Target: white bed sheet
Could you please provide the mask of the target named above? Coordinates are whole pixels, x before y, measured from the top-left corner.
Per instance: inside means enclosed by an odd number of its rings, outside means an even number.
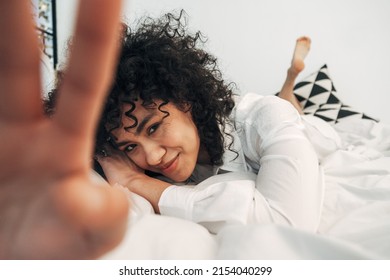
[[[103,257],[103,259],[390,259],[390,125],[366,120],[347,120],[334,126],[342,140],[342,148],[327,156],[322,162],[325,173],[326,188],[320,224],[317,234],[284,226],[274,225],[228,225],[216,234],[211,234],[202,226],[190,221],[153,214],[151,206],[141,197],[131,194],[132,205],[126,237],[118,247]]]

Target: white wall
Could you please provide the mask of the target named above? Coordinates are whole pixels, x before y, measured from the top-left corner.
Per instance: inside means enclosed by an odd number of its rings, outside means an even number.
[[[301,75],[302,78],[326,63],[341,98],[345,103],[390,123],[390,114],[388,109],[390,90],[390,1],[384,0],[229,0],[125,0],[125,17],[129,22],[145,14],[157,16],[169,11],[184,9],[189,16],[189,28],[194,31],[201,30],[209,39],[206,47],[220,59],[222,70],[230,80],[237,83],[241,92],[253,91],[263,94],[272,94],[279,90],[285,77],[286,70],[289,65],[296,38],[305,34],[312,38],[312,49],[306,60],[307,67]],[[56,0],[60,13],[58,17],[59,27],[68,29],[68,31],[59,30],[61,40],[69,34],[69,20],[75,0]]]

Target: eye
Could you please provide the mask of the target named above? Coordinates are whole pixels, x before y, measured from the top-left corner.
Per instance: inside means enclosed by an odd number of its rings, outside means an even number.
[[[161,123],[157,123],[155,124],[154,124],[149,128],[148,133],[150,135],[152,134],[159,128],[160,124]]]
[[[136,147],[138,145],[134,144],[129,144],[131,145],[126,146],[124,150],[124,152],[129,153],[133,151]]]

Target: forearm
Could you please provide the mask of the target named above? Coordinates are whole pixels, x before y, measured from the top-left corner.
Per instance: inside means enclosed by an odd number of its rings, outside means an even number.
[[[144,174],[138,174],[140,175],[133,176],[126,185],[129,190],[143,197],[150,202],[155,212],[159,214],[160,212],[158,205],[161,196],[165,189],[172,185],[171,184],[148,176]]]

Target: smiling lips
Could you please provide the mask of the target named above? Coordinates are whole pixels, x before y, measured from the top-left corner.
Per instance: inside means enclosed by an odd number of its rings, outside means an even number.
[[[178,156],[176,156],[176,157],[167,163],[160,167],[160,170],[165,173],[170,173],[176,169],[178,162]]]

